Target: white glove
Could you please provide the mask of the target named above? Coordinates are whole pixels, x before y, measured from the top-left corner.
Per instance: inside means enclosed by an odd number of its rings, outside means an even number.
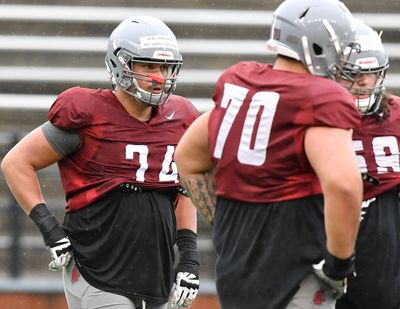
[[[342,279],[338,280],[333,279],[327,276],[324,271],[323,269],[324,263],[325,265],[325,260],[323,260],[317,264],[313,264],[314,273],[324,282],[331,288],[333,297],[334,299],[338,299],[342,297],[346,292],[347,288],[347,279],[346,277]]]
[[[174,309],[185,308],[190,307],[193,301],[196,297],[198,293],[199,289],[199,278],[194,274],[187,272],[178,272],[176,277],[175,288],[173,295],[171,304],[171,308]]]
[[[49,247],[52,260],[49,264],[49,270],[56,271],[57,271],[68,265],[72,257],[72,247],[70,242],[68,238],[64,237],[56,242],[55,244]]]

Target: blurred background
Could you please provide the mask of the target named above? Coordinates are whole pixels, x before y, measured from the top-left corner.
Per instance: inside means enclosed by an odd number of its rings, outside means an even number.
[[[173,0],[169,1],[151,0],[84,0],[47,0],[39,1],[17,0],[0,0],[0,161],[11,147],[29,131],[46,121],[47,111],[58,93],[72,86],[99,88],[110,88],[104,63],[107,40],[111,32],[120,21],[131,15],[153,15],[163,20],[176,34],[184,62],[176,93],[190,99],[202,113],[212,107],[211,97],[215,81],[224,69],[237,62],[247,60],[271,62],[274,57],[266,52],[265,42],[269,34],[273,11],[281,1],[237,0]],[[60,273],[47,271],[49,252],[44,247],[40,233],[13,200],[3,178],[0,173],[0,308],[61,309],[66,308]],[[343,0],[355,16],[363,20],[378,31],[383,30],[382,38],[391,63],[386,84],[389,92],[400,94],[400,0],[373,1]],[[211,241],[211,228],[199,216],[199,247],[201,251],[201,279],[200,296],[191,308],[219,308],[215,290],[214,275],[215,256]],[[56,166],[52,166],[39,172],[43,192],[48,205],[61,221],[65,202]]]

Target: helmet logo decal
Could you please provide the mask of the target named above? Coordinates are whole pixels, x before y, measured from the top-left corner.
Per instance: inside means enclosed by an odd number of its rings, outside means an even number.
[[[379,66],[379,62],[376,57],[369,57],[365,58],[362,58],[356,59],[356,64],[360,66],[361,66],[362,69],[366,69],[375,68]]]
[[[293,45],[299,45],[300,41],[299,37],[298,37],[294,35],[288,34],[286,37],[286,42],[287,42]]]
[[[273,38],[276,40],[280,40],[281,31],[282,30],[278,28],[274,28],[273,31]]]
[[[156,50],[153,54],[153,58],[159,59],[172,60],[174,59],[174,54],[170,51],[164,51]]]
[[[140,48],[144,49],[149,48],[168,48],[176,50],[178,50],[178,45],[176,40],[174,37],[163,35],[158,35],[156,36],[145,36],[140,38]]]

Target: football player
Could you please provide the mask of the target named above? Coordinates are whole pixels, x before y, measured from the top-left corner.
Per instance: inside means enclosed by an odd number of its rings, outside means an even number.
[[[353,29],[353,17],[344,4],[336,0],[286,0],[275,10],[268,49],[278,55],[273,65],[254,62],[241,62],[227,69],[217,82],[213,98],[215,106],[211,111],[199,117],[186,132],[178,145],[175,158],[180,172],[181,180],[197,208],[213,226],[213,240],[217,254],[216,269],[217,292],[223,309],[334,308],[336,299],[345,293],[347,279],[354,274],[354,248],[358,229],[362,194],[362,181],[352,145],[351,132],[360,122],[360,116],[351,96],[337,81],[344,72],[347,57],[344,52],[349,48],[358,50]],[[359,67],[353,66],[351,74],[356,77],[359,72]],[[214,180],[211,173],[215,173],[215,192],[212,188]]]
[[[198,116],[198,111],[187,99],[173,94],[182,62],[175,35],[160,19],[147,16],[133,16],[122,21],[109,37],[105,61],[114,90],[73,87],[61,93],[50,108],[47,122],[35,129],[17,144],[4,158],[2,167],[7,183],[21,206],[42,232],[45,245],[50,248],[52,259],[49,266],[51,270],[63,269],[66,298],[70,309],[87,308],[166,308],[174,282],[176,287],[171,296],[172,308],[188,307],[196,296],[199,288],[199,255],[196,237],[196,209],[181,189],[174,157],[175,147],[186,129]],[[64,223],[61,227],[43,199],[36,171],[58,162],[66,200]],[[174,243],[179,247],[180,258],[174,270]]]
[[[362,116],[362,124],[353,131],[353,144],[361,171],[370,174],[379,180],[379,185],[372,185],[365,182],[360,229],[356,244],[356,251],[357,255],[356,266],[357,276],[349,279],[347,294],[337,302],[336,309],[372,309],[379,308],[392,309],[400,307],[400,272],[399,263],[400,241],[400,205],[399,201],[400,167],[399,155],[400,139],[400,98],[385,92],[384,82],[389,63],[379,34],[364,23],[358,20],[356,28],[357,41],[361,49],[360,53],[351,53],[349,60],[352,64],[361,66],[361,72],[350,91]],[[348,86],[349,82],[344,80],[343,85]]]

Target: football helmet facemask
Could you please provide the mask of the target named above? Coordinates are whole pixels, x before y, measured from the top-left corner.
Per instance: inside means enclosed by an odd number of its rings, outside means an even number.
[[[179,50],[175,35],[162,21],[157,18],[148,16],[134,16],[126,19],[119,24],[113,31],[108,40],[108,46],[105,61],[108,72],[114,86],[117,86],[140,102],[148,105],[157,106],[166,103],[172,93],[175,89],[177,80],[182,63],[182,57]],[[159,65],[165,76],[164,78],[151,74],[144,74],[135,72],[135,64],[142,63],[153,65]],[[147,91],[141,88],[138,82],[139,80],[153,83],[152,89],[162,89],[157,91],[153,90]]]
[[[362,115],[371,115],[376,113],[379,111],[383,96],[384,88],[384,82],[389,65],[388,58],[386,54],[379,34],[369,26],[359,20],[355,20],[356,30],[356,41],[360,47],[360,52],[349,51],[348,64],[361,67],[361,71],[360,74],[375,74],[375,84],[369,87],[362,87],[355,83],[352,87],[348,87],[349,83],[345,83],[344,86],[347,87],[355,99],[356,104],[359,110]],[[343,69],[348,73],[344,77],[351,74],[351,70]]]
[[[343,72],[342,67],[347,63],[347,58],[344,52],[346,48],[357,49],[355,42],[355,32],[353,26],[353,18],[350,12],[342,2],[337,0],[286,0],[275,10],[271,30],[270,38],[267,43],[267,49],[271,52],[298,60],[306,66],[309,72],[315,75],[338,80]],[[352,68],[354,74],[357,74],[359,67],[356,66]]]

